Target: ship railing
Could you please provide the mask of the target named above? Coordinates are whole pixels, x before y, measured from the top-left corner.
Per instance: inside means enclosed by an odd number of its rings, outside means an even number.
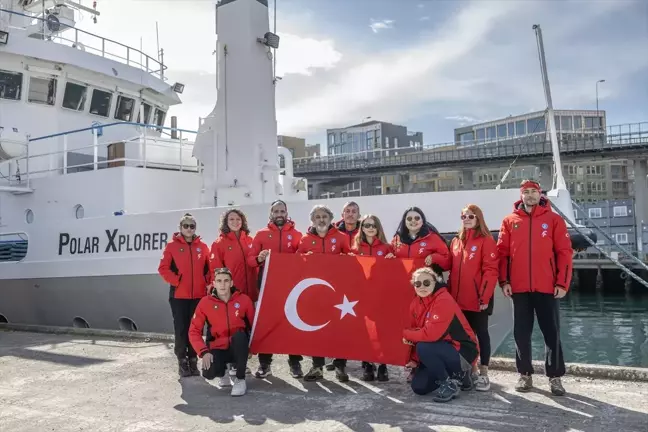
[[[109,59],[137,68],[166,81],[165,72],[167,68],[162,61],[152,57],[140,50],[110,39],[102,37],[87,31],[59,22],[60,28],[55,34],[48,29],[47,20],[42,18],[18,12],[0,8],[0,13],[7,13],[11,15],[21,16],[32,20],[32,25],[27,27],[9,25],[9,29],[31,31],[30,37],[38,36],[43,39],[57,43]]]
[[[52,175],[68,175],[73,173],[125,166],[162,169],[184,172],[201,172],[202,167],[192,155],[194,143],[185,137],[195,135],[196,131],[130,122],[116,122],[48,135],[29,139],[24,156],[0,162],[0,180],[8,180],[10,186],[28,186],[31,178]],[[105,133],[114,137],[102,140],[105,129],[133,126],[134,134],[125,138],[115,139],[113,134]],[[69,145],[76,135],[89,132],[93,135],[89,145]],[[167,131],[177,138],[159,137],[160,131]],[[16,170],[16,163],[20,169]]]

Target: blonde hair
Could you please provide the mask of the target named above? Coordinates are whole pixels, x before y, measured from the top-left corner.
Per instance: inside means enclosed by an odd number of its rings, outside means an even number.
[[[486,237],[491,235],[489,230],[484,219],[483,213],[480,207],[474,204],[469,204],[463,209],[461,213],[463,214],[467,211],[471,212],[475,215],[476,221],[475,231],[477,232],[477,236],[481,236]],[[466,232],[465,228],[462,223],[458,232],[458,236],[461,241],[466,240]]]
[[[443,280],[443,275],[436,272],[431,268],[429,267],[421,267],[414,271],[412,275],[411,282],[413,283],[417,277],[421,276],[421,275],[425,274],[431,277],[436,282],[442,282]]]
[[[184,221],[190,221],[194,223],[197,227],[197,222],[195,218],[192,214],[188,213],[185,213],[181,219],[179,223],[179,225],[182,225]]]

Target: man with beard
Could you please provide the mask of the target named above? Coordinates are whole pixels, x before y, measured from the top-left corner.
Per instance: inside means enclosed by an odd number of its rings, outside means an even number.
[[[254,237],[250,254],[248,260],[248,264],[252,266],[263,266],[266,259],[271,250],[274,253],[295,253],[303,234],[297,230],[293,221],[289,219],[288,215],[287,206],[284,201],[278,200],[271,204],[269,218],[270,220],[266,228],[259,230]],[[259,367],[255,374],[256,378],[264,378],[271,374],[271,370],[272,354],[259,354]],[[299,378],[303,376],[301,365],[302,356],[290,354],[288,359],[291,375],[295,378]],[[263,271],[259,271],[259,289],[262,278]]]
[[[301,240],[298,248],[298,252],[308,255],[315,253],[324,254],[348,254],[350,251],[350,245],[349,236],[341,232],[332,225],[333,213],[327,206],[321,205],[315,205],[310,213],[311,226]],[[325,357],[312,357],[312,367],[308,373],[304,376],[304,381],[315,381],[323,378],[323,367],[325,363]],[[342,359],[335,359],[334,362],[337,378],[341,383],[350,380],[345,370],[346,366],[346,360]]]
[[[358,233],[360,225],[360,209],[358,204],[353,201],[348,201],[343,207],[341,217],[342,215],[342,219],[335,224],[336,228],[340,231],[348,235],[351,242],[357,233]]]

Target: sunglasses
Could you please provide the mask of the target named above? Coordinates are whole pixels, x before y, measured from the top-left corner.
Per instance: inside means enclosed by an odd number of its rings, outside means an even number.
[[[475,219],[476,216],[473,214],[468,215],[464,214],[462,214],[461,217],[462,220],[470,219],[471,220]]]
[[[421,219],[421,217],[419,216],[410,216],[405,219],[409,222],[410,222],[414,220],[415,221],[420,221]]]
[[[368,223],[362,225],[364,229],[365,228],[370,229],[374,229],[378,227],[374,224]]]
[[[431,285],[432,281],[428,279],[427,279],[423,281],[416,281],[412,284],[417,288],[420,288],[422,285],[426,287],[428,287]]]
[[[195,229],[196,225],[194,224],[184,224],[181,226],[185,229]]]

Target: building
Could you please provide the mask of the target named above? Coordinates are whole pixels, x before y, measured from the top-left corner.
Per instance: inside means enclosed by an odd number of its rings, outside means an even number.
[[[278,146],[287,148],[292,154],[293,158],[301,158],[306,157],[306,144],[304,138],[293,137],[287,136],[279,135],[277,136]]]

